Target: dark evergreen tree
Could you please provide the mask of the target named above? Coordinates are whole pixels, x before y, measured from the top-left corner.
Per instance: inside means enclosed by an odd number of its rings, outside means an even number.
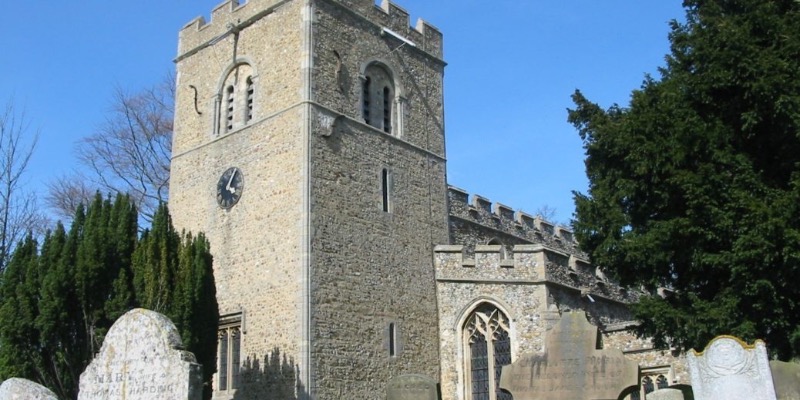
[[[674,289],[668,297],[649,296],[633,308],[641,324],[640,333],[653,336],[660,345],[668,343],[683,348],[701,348],[717,334],[732,334],[748,340],[765,339],[773,355],[785,359],[800,355],[800,259],[800,40],[800,2],[793,0],[685,0],[686,23],[672,22],[671,53],[659,79],[647,78],[640,89],[633,92],[628,108],[613,106],[605,111],[578,92],[573,96],[576,106],[569,114],[569,120],[578,128],[586,150],[586,168],[590,183],[588,194],[576,193],[575,234],[595,264],[605,268],[627,285],[643,285],[654,293],[659,286]]]
[[[41,275],[38,263],[37,242],[29,235],[24,241],[17,246],[3,272],[0,285],[0,293],[3,302],[0,308],[0,375],[5,376],[24,376],[37,377],[37,366],[41,364],[39,336],[30,334],[35,331],[35,322],[39,314],[39,309],[37,300],[39,287],[41,282]]]
[[[60,224],[45,236],[40,250],[31,236],[17,247],[6,270],[0,276],[0,379],[15,376],[34,380],[50,388],[62,398],[76,398],[81,373],[99,350],[106,333],[117,318],[134,307],[149,308],[167,315],[178,326],[185,347],[196,355],[209,381],[214,373],[218,314],[209,244],[202,235],[181,237],[173,228],[166,205],[162,205],[156,214],[152,228],[138,238],[137,213],[129,196],[118,195],[113,202],[98,195],[84,213],[83,206],[79,207],[68,233]]]
[[[183,238],[175,231],[166,205],[161,204],[153,215],[152,230],[145,230],[134,255],[133,267],[134,285],[138,303],[142,307],[157,311],[169,317],[176,325],[180,331],[184,346],[195,355],[197,359],[204,367],[205,397],[210,398],[211,378],[216,371],[217,323],[219,317],[209,244],[202,234],[194,238],[189,234],[184,234]]]

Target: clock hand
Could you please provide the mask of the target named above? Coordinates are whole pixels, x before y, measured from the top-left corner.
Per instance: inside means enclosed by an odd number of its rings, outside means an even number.
[[[226,189],[232,193],[236,193],[236,189],[231,186],[235,176],[238,171],[238,169],[236,168],[234,168],[230,178],[226,186]]]

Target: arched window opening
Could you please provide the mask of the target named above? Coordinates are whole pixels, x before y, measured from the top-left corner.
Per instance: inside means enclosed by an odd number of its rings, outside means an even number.
[[[659,375],[656,380],[656,386],[659,390],[660,389],[668,388],[669,384],[668,380],[667,379],[664,375]]]
[[[658,367],[651,367],[643,369],[640,374],[641,377],[640,384],[637,391],[631,393],[626,399],[635,400],[647,399],[649,394],[662,389],[669,387],[670,381],[670,377],[672,374],[671,366],[660,366]]]
[[[395,87],[391,72],[381,65],[374,63],[365,68],[362,84],[362,116],[365,122],[370,125],[387,133],[394,134],[394,125],[393,120],[396,116],[393,105],[395,100]]]
[[[642,379],[642,386],[645,394],[652,393],[655,389],[655,387],[652,379],[648,376]]]
[[[467,382],[467,394],[469,400],[512,400],[511,394],[499,388],[500,376],[503,366],[511,364],[511,348],[509,318],[492,304],[482,304],[472,312],[466,322],[463,331],[467,354],[466,360]]]
[[[252,67],[247,64],[239,64],[230,71],[222,83],[216,106],[216,119],[217,123],[214,129],[216,133],[228,133],[248,124],[254,119],[256,106],[255,107],[256,80],[254,76]]]

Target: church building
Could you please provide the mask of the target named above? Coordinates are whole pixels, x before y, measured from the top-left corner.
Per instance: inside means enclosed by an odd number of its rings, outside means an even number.
[[[648,340],[636,338],[629,330],[635,323],[625,305],[642,294],[620,288],[589,263],[567,229],[447,185],[443,96],[443,35],[435,26],[421,20],[411,27],[408,12],[388,0],[377,6],[374,0],[228,0],[212,11],[210,20],[194,19],[179,32],[177,83],[169,205],[177,228],[206,233],[211,244],[220,314],[217,372],[213,383],[215,399],[385,399],[387,383],[400,374],[423,374],[439,382],[443,400],[500,400],[512,397],[499,388],[500,369],[527,352],[542,351],[546,332],[566,310],[583,310],[601,331],[604,347],[616,347],[641,365],[642,387],[629,395],[630,399],[644,399],[647,393],[687,379],[682,358],[668,349],[654,349]]]

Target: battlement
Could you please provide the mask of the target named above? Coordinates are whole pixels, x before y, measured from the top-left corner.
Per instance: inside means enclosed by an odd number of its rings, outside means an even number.
[[[488,199],[479,195],[471,195],[462,189],[452,186],[448,186],[448,193],[449,215],[454,217],[511,235],[531,243],[542,243],[551,248],[558,249],[568,254],[573,254],[582,259],[589,258],[580,251],[572,231],[566,227],[547,221],[539,216],[533,216],[522,211],[516,211],[505,205],[497,202],[493,203]]]
[[[202,17],[197,17],[182,28],[179,33],[178,58],[199,48],[212,44],[226,35],[244,28],[272,13],[278,8],[294,0],[227,0],[213,9],[209,22]],[[437,28],[419,18],[414,28],[410,24],[410,15],[405,9],[388,0],[383,0],[379,7],[371,0],[317,0],[339,5],[367,19],[381,29],[380,35],[391,37],[418,48],[438,58],[442,59],[442,34]]]
[[[436,281],[458,281],[525,284],[549,283],[568,288],[580,293],[582,297],[593,296],[592,301],[596,298],[628,303],[637,300],[641,294],[639,291],[629,291],[606,277],[602,270],[591,265],[588,260],[541,244],[514,245],[511,252],[499,245],[479,245],[475,247],[474,258],[468,257],[463,245],[439,245],[434,248]]]

